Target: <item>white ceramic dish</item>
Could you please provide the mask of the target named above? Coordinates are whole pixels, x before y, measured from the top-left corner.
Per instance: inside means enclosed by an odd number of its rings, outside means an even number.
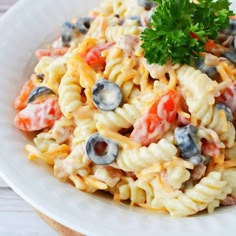
[[[42,0],[38,1],[22,0],[1,19],[0,24],[1,39],[0,44],[0,109],[1,113],[0,120],[0,173],[10,186],[22,197],[33,206],[46,215],[72,229],[90,236],[116,236],[121,235],[126,236],[136,235],[134,236],[171,235],[197,235],[201,234],[208,235],[234,235],[236,231],[235,216],[236,218],[236,207],[225,208],[210,215],[195,216],[188,218],[175,219],[168,216],[135,208],[131,209],[124,205],[120,205],[113,202],[109,199],[98,196],[91,195],[78,191],[68,184],[60,183],[51,173],[46,167],[44,168],[28,161],[23,152],[24,144],[29,140],[12,125],[15,112],[12,107],[12,103],[14,98],[19,91],[21,86],[28,78],[36,61],[33,55],[35,50],[44,43],[49,42],[56,37],[58,31],[60,26],[65,20],[77,15],[85,15],[89,9],[101,1],[97,0],[84,1],[80,0]],[[234,0],[233,6],[236,10],[236,4]]]

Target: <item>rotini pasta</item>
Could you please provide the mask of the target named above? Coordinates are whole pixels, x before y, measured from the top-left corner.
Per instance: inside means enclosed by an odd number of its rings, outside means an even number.
[[[180,84],[184,89],[184,94],[186,97],[186,102],[189,107],[189,110],[193,118],[202,125],[208,128],[215,130],[219,135],[221,139],[226,142],[227,147],[233,146],[235,135],[235,129],[231,123],[227,120],[225,112],[222,110],[217,109],[214,105],[215,96],[217,96],[217,86],[216,82],[211,80],[208,76],[202,73],[198,70],[196,70],[192,67],[188,66],[183,66],[177,71],[178,77]]]
[[[144,190],[137,185],[136,181],[129,177],[124,177],[120,183],[118,183],[116,190],[114,194],[116,200],[130,200],[132,204],[143,203],[146,201],[146,194]],[[148,192],[149,194],[151,193],[149,192]]]
[[[212,172],[207,176],[203,178],[202,178],[200,182],[192,188],[185,191],[185,193],[181,193],[175,198],[166,199],[163,203],[172,216],[182,216],[191,215],[206,208],[208,203],[212,202],[213,200],[217,198],[218,195],[222,193],[223,189],[223,188],[226,184],[226,182],[221,180],[221,174],[217,172]]]
[[[167,140],[163,139],[156,144],[154,143],[150,144],[150,146],[146,147],[142,147],[139,149],[131,150],[133,149],[125,150],[121,150],[118,157],[117,158],[117,164],[119,168],[125,171],[139,171],[143,169],[152,165],[152,164],[157,162],[160,163],[171,160],[175,155],[177,151],[174,145],[170,143]],[[146,157],[148,156],[149,158]]]
[[[121,90],[122,90],[123,96],[124,101],[127,101],[132,89],[133,89],[134,85],[133,80],[139,76],[138,72],[134,69],[135,67],[137,62],[131,58],[126,57],[124,53],[121,48],[117,47],[113,47],[112,49],[104,51],[102,56],[105,56],[106,60],[106,64],[104,72],[104,77],[120,86]]]
[[[115,25],[113,26],[109,26],[106,30],[105,37],[106,35],[106,40],[109,41],[118,43],[120,40],[122,36],[127,35],[139,35],[141,31],[139,27],[136,25],[129,25],[123,26]]]
[[[119,129],[126,128],[130,128],[135,121],[139,118],[141,117],[144,107],[145,103],[141,100],[135,99],[129,104],[127,103],[113,111],[111,111],[104,113],[99,113],[94,115],[94,118],[97,122],[96,127],[97,125],[98,130],[105,127],[114,131],[121,130]]]
[[[44,162],[53,168],[54,176],[62,181],[66,181],[79,190],[91,193],[101,190],[111,194],[115,201],[128,201],[133,205],[164,212],[176,217],[192,215],[204,210],[211,212],[222,205],[236,205],[236,143],[235,139],[236,97],[236,65],[224,53],[231,50],[233,35],[224,35],[228,43],[220,41],[207,49],[207,52],[200,52],[198,61],[189,65],[167,61],[162,65],[147,62],[142,34],[145,29],[152,26],[151,21],[155,20],[151,16],[157,6],[154,2],[131,0],[104,0],[99,7],[90,11],[87,17],[74,18],[63,25],[60,37],[45,50],[37,50],[38,62],[29,81],[23,87],[13,106],[19,111],[14,121],[17,128],[30,132],[35,130],[33,144],[25,144],[29,159]],[[157,43],[154,35],[152,43]],[[197,39],[192,31],[190,35]]]
[[[191,175],[190,173],[185,167],[181,166],[174,166],[176,167],[171,167],[167,168],[167,183],[174,188],[178,189],[181,188],[182,184],[188,180],[189,180]]]
[[[85,119],[77,119],[76,122],[76,128],[74,130],[74,137],[72,141],[73,146],[75,146],[80,143],[86,141],[91,134],[95,132],[96,132],[96,123],[93,119],[89,118]]]
[[[235,171],[236,169],[234,168],[230,168],[225,170],[224,169],[222,179],[227,182],[228,186],[232,189],[233,195],[236,196],[235,193],[236,195],[236,185],[234,180],[235,176]]]
[[[58,93],[59,95],[59,103],[61,107],[61,109],[65,117],[69,119],[72,118],[74,112],[76,112],[82,105],[81,96],[80,94],[82,90],[80,83],[80,78],[78,74],[71,68],[70,68],[63,77],[60,84]]]

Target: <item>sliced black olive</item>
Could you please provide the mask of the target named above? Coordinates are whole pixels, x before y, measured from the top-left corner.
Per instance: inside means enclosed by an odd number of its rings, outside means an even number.
[[[86,143],[86,147],[85,147],[88,158],[96,164],[101,165],[106,165],[111,163],[114,162],[118,155],[119,149],[118,144],[109,139],[102,137],[99,133],[95,133],[89,137]]]
[[[89,17],[82,17],[78,18],[78,19],[75,24],[77,28],[82,34],[86,34],[88,31],[90,27],[91,23],[94,19],[95,18]]]
[[[236,36],[234,36],[232,40],[230,45],[230,49],[233,51],[236,51]]]
[[[75,25],[71,22],[66,22],[62,25],[61,32],[62,36],[62,40],[63,46],[69,46],[71,41],[72,41],[75,36],[79,32]]]
[[[181,152],[181,156],[185,159],[192,162],[193,164],[198,163],[199,165],[198,161],[201,159],[200,156],[200,151],[197,146],[196,138],[197,128],[191,124],[183,127],[177,127],[175,130],[175,139],[178,146]]]
[[[216,108],[220,110],[224,110],[228,121],[233,121],[233,117],[232,110],[224,104],[222,103],[216,103]]]
[[[236,35],[236,19],[231,19],[229,22],[229,26],[227,28],[222,31],[222,33],[228,36],[231,35]]]
[[[223,57],[225,57],[230,61],[235,64],[236,64],[236,52],[232,52],[228,51],[229,52],[225,52],[223,55]]]
[[[55,94],[54,91],[47,87],[43,86],[39,86],[35,88],[31,91],[31,92],[28,98],[27,103],[31,103],[35,101],[37,99],[43,96],[47,95],[51,95]]]
[[[136,0],[138,1],[138,5],[143,7],[146,9],[144,10],[149,10],[157,4],[155,3],[151,0]]]
[[[206,162],[206,158],[202,155],[198,154],[193,156],[192,156],[188,159],[187,160],[193,164],[195,166],[199,165],[201,163],[205,164],[204,163]]]
[[[236,19],[231,19],[230,22],[229,28],[231,36],[232,35],[236,35]]]
[[[122,94],[119,86],[116,84],[110,81],[104,80],[106,79],[102,79],[98,81],[97,81],[94,86],[92,90],[92,95],[93,101],[96,107],[101,110],[107,111],[111,111],[118,107],[121,103],[122,99]]]
[[[217,67],[212,66],[208,66],[205,64],[203,59],[198,59],[195,64],[198,69],[209,76],[212,80],[217,80],[217,79],[219,76],[219,74],[216,68]]]

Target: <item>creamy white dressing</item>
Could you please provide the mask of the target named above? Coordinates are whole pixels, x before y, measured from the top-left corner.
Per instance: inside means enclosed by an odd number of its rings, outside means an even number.
[[[63,180],[67,178],[67,177],[75,174],[78,170],[83,168],[87,166],[90,162],[85,153],[84,147],[84,143],[77,145],[68,156],[66,159],[58,159],[55,161],[54,170],[54,175],[58,178]]]
[[[97,179],[102,181],[108,185],[110,187],[114,187],[119,181],[121,177],[121,171],[119,170],[117,170],[111,167],[101,166],[96,166],[95,168],[94,175]]]
[[[165,76],[165,74],[174,69],[177,69],[181,66],[178,64],[173,65],[169,63],[162,65],[157,64],[153,63],[154,64],[148,64],[146,59],[143,59],[144,65],[145,67],[149,72],[152,78],[156,79],[161,78]]]
[[[133,53],[137,50],[136,48],[140,46],[139,43],[139,38],[138,36],[130,35],[125,35],[121,37],[118,43],[120,47],[125,53],[129,57],[133,55]]]
[[[117,98],[116,94],[115,94],[114,90],[110,89],[104,89],[100,91],[99,96],[101,101],[107,104],[112,104],[116,102]]]

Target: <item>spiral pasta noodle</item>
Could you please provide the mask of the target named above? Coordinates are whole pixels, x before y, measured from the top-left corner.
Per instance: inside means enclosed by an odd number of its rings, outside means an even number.
[[[80,119],[76,120],[76,126],[74,130],[74,137],[72,142],[73,146],[75,146],[82,142],[86,141],[89,136],[93,133],[96,132],[96,123],[93,119],[89,118],[84,118],[86,119]]]
[[[135,100],[131,102],[133,103],[128,104],[128,103],[125,104],[121,107],[116,108],[116,110],[103,113],[96,114],[95,113],[94,118],[97,122],[96,126],[97,126],[98,130],[105,127],[111,130],[115,131],[119,130],[123,128],[127,128],[131,127],[134,122],[139,118],[140,118],[143,110],[144,104],[144,102],[139,100]]]
[[[114,194],[118,201],[119,200],[130,200],[132,204],[143,203],[146,201],[147,197],[145,191],[137,185],[136,181],[129,177],[124,177],[120,183],[119,182],[115,193],[116,194]]]
[[[235,128],[227,121],[225,113],[223,110],[219,110],[213,105],[215,98],[213,97],[217,95],[216,83],[209,78],[204,74],[190,66],[182,66],[177,72],[178,77],[180,84],[185,89],[184,93],[187,95],[186,101],[189,107],[192,117],[198,120],[204,126],[211,129],[215,130],[219,135],[223,141],[225,141],[228,147],[232,146],[234,141],[235,132]]]
[[[114,25],[116,26],[109,26],[106,30],[105,36],[106,36],[107,41],[115,42],[119,42],[120,38],[125,35],[139,35],[141,31],[139,27],[135,25],[120,26]]]
[[[58,92],[59,94],[59,103],[61,107],[61,109],[65,117],[70,119],[73,115],[73,113],[77,111],[82,105],[81,97],[80,93],[81,93],[80,77],[77,73],[75,74],[73,69],[71,68],[70,68],[63,77],[60,84]]]
[[[157,144],[153,143],[149,145],[151,146],[146,147],[142,147],[139,149],[131,150],[133,149],[127,150],[122,150],[119,154],[118,158],[117,159],[117,164],[119,168],[125,171],[137,171],[147,167],[157,162],[159,163],[170,160],[173,158],[177,151],[174,145],[164,139],[161,139]],[[148,159],[145,157],[149,156],[149,158]]]
[[[121,87],[122,91],[126,92],[125,91],[127,86],[127,84],[131,85],[130,81],[132,81],[136,76],[137,78],[137,71],[133,69],[136,65],[136,61],[131,58],[125,57],[122,50],[118,47],[115,47],[108,51],[104,51],[103,55],[106,57],[106,66],[104,72],[104,76],[109,80],[115,83]],[[125,93],[126,98],[127,97],[127,93]]]
[[[208,203],[212,202],[218,195],[222,193],[223,189],[223,188],[226,184],[226,182],[221,180],[221,174],[217,172],[211,172],[209,175],[201,179],[201,181],[191,189],[185,191],[185,193],[180,193],[180,195],[175,198],[171,199],[167,199],[164,203],[165,206],[170,213],[172,215],[177,217],[195,214],[197,212],[202,210],[206,208]]]
[[[61,29],[61,36],[44,49],[36,51],[38,62],[29,81],[25,84],[14,102],[14,107],[18,112],[14,121],[17,128],[27,132],[33,132],[33,142],[25,146],[29,160],[45,163],[51,167],[56,178],[73,185],[76,189],[91,193],[101,191],[111,194],[115,201],[167,213],[176,217],[184,217],[204,211],[213,212],[216,208],[226,205],[236,205],[236,143],[235,139],[236,115],[236,65],[221,53],[231,49],[233,35],[226,35],[228,43],[222,47],[221,42],[214,42],[213,48],[199,54],[199,63],[189,65],[173,64],[168,61],[163,65],[153,63],[149,64],[144,51],[142,33],[144,29],[152,25],[152,13],[158,5],[150,1],[124,0],[104,0],[98,7],[90,11],[87,17],[78,17],[64,23]]]

